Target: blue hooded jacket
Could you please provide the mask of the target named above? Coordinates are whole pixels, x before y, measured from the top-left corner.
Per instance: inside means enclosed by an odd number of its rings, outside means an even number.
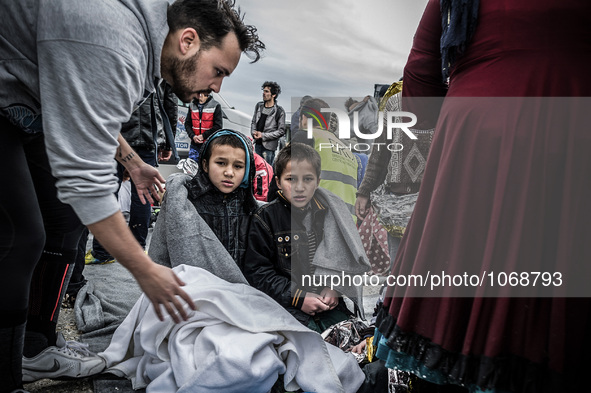
[[[254,197],[253,182],[256,171],[252,144],[248,138],[240,133],[232,130],[222,129],[211,135],[204,144],[199,157],[204,157],[211,144],[212,140],[223,135],[234,135],[243,142],[247,156],[246,162],[245,175],[239,187],[231,193],[227,194],[223,193],[216,188],[210,180],[208,175],[202,168],[201,162],[198,172],[187,185],[189,199],[193,204],[199,214],[209,226],[241,269],[243,269],[244,256],[249,225],[253,213],[257,207],[257,203]]]

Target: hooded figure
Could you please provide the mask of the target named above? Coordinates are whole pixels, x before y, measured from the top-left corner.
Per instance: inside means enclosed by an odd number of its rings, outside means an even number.
[[[251,216],[257,206],[253,193],[253,182],[256,171],[252,144],[247,137],[233,130],[223,129],[211,135],[204,144],[200,153],[199,171],[186,185],[189,199],[201,217],[209,226],[240,268],[242,271],[244,254],[246,247],[246,240]],[[234,179],[239,185],[231,191],[225,190],[220,190],[211,177],[215,175],[211,169],[212,150],[219,146],[245,150],[244,171],[243,179]]]

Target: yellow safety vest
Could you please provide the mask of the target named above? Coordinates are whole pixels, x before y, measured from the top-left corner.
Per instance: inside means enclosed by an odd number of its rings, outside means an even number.
[[[347,205],[354,219],[356,219],[354,207],[356,198],[357,186],[357,178],[358,162],[348,146],[330,132],[314,128],[313,133],[315,150],[319,152],[321,159],[321,165],[320,186],[332,192],[341,198]]]

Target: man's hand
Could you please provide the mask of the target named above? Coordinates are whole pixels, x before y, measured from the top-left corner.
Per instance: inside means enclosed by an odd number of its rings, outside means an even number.
[[[311,292],[308,292],[305,297],[302,306],[301,310],[305,313],[313,316],[324,311],[329,311],[330,307],[322,301],[322,297],[321,296]]]
[[[147,200],[150,203],[154,203],[154,199],[160,200],[160,196],[157,191],[164,192],[164,185],[165,181],[164,179],[157,169],[145,163],[142,165],[129,169],[128,170],[132,180],[136,187],[140,201],[145,205]]]
[[[188,317],[187,312],[183,308],[184,301],[191,309],[195,310],[195,304],[187,293],[181,288],[184,284],[171,269],[157,264],[147,255],[132,234],[121,212],[120,211],[98,222],[87,225],[95,237],[122,265],[130,271],[154,306],[158,318],[163,319],[163,314],[160,306],[162,305],[176,323]]]
[[[253,137],[256,141],[257,140],[262,138],[262,132],[260,131],[254,131],[253,133]]]
[[[355,213],[357,217],[361,220],[365,218],[369,211],[370,203],[369,204],[369,200],[368,196],[358,195],[355,204]]]
[[[153,263],[143,270],[135,276],[139,284],[143,291],[150,300],[159,319],[164,320],[161,304],[170,316],[171,316],[175,323],[188,319],[188,315],[180,299],[184,300],[193,311],[197,308],[190,297],[181,287],[186,284],[169,268]]]
[[[165,150],[159,150],[158,153],[158,161],[161,162],[169,161],[172,155],[172,150],[168,150],[164,149]]]
[[[156,200],[160,200],[160,196],[156,191],[164,192],[163,184],[165,181],[157,169],[145,163],[129,145],[120,134],[118,137],[119,146],[115,155],[115,159],[123,165],[129,173],[136,187],[140,200],[144,205],[146,201],[153,203],[154,201],[153,196]]]

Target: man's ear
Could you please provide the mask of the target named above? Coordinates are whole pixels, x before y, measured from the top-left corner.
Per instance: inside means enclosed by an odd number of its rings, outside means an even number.
[[[187,55],[191,56],[198,52],[200,48],[200,39],[195,29],[191,28],[187,28],[180,30],[178,37],[179,49],[182,55]]]

